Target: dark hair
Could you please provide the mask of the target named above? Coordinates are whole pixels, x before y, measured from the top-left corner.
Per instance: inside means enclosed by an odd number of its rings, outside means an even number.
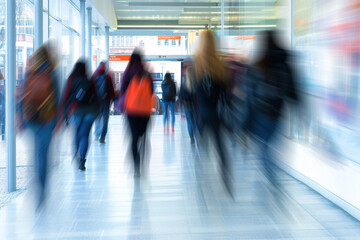
[[[171,74],[167,72],[164,77],[164,80],[172,80],[172,78]]]
[[[281,62],[285,61],[287,54],[286,50],[281,47],[278,42],[276,38],[277,32],[276,30],[265,30],[267,31],[262,31],[260,35],[264,36],[263,37],[262,44],[263,45],[265,49],[264,54],[260,60],[255,64],[264,70],[265,74],[268,74],[268,69],[272,63],[277,62]]]
[[[266,47],[266,49],[281,49],[281,48],[278,43],[276,39],[277,31],[273,30],[265,30],[267,31],[263,31],[262,34],[264,37],[264,44]]]
[[[82,60],[79,60],[75,65],[71,74],[71,75],[75,76],[84,75],[86,74],[86,62]]]
[[[139,53],[135,53],[135,52],[131,55],[129,63],[131,65],[129,66],[136,65],[142,64],[142,57]]]

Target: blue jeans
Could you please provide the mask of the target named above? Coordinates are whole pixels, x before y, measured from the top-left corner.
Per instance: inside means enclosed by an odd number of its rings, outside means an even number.
[[[101,107],[100,112],[95,122],[95,136],[101,140],[105,140],[106,134],[107,134],[109,117],[110,111],[110,102],[104,102]]]
[[[36,174],[40,184],[40,201],[44,196],[44,192],[46,185],[47,172],[48,160],[48,154],[54,128],[56,122],[54,118],[53,120],[46,124],[42,123],[30,122],[27,125],[34,134],[34,167]]]
[[[163,101],[163,119],[164,127],[165,127],[168,120],[169,119],[168,114],[168,108],[170,108],[171,118],[171,126],[174,127],[175,121],[175,102],[171,101]]]
[[[260,148],[259,151],[259,155],[264,174],[274,187],[280,188],[280,184],[276,176],[276,170],[277,168],[272,159],[269,153],[270,153],[269,144],[276,133],[278,127],[279,121],[277,118],[273,119],[266,117],[259,113],[255,112],[253,113],[252,132],[257,138],[258,143]]]
[[[187,126],[189,135],[191,139],[195,139],[193,138],[196,137],[196,123],[195,114],[193,110],[188,108],[184,106],[184,110],[187,122]]]
[[[89,137],[92,125],[96,117],[96,115],[92,113],[88,113],[90,114],[80,115],[74,115],[74,121],[76,129],[75,140],[76,149],[75,153],[77,154],[79,153],[81,159],[85,159],[88,149],[89,141]]]

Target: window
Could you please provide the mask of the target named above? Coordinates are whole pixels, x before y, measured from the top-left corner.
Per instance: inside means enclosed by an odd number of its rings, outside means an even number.
[[[165,39],[164,44],[165,46],[169,46],[169,40],[167,39]]]
[[[172,46],[176,46],[176,40],[172,39],[174,40],[171,40],[171,44]]]

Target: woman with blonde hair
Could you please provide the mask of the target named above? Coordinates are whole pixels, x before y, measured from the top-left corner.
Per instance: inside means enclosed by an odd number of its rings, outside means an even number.
[[[195,55],[194,62],[194,76],[196,80],[196,87],[197,113],[199,114],[198,123],[198,127],[200,134],[203,134],[205,128],[212,132],[214,138],[221,162],[220,161],[222,174],[225,186],[231,195],[229,168],[226,155],[220,132],[221,122],[218,115],[217,107],[220,96],[225,92],[228,85],[225,68],[218,55],[214,36],[213,32],[209,30],[200,32],[198,49]]]
[[[182,104],[183,105],[186,118],[188,131],[191,142],[193,144],[195,143],[196,131],[196,114],[194,101],[195,99],[194,92],[195,94],[194,87],[194,81],[193,83],[194,78],[193,69],[192,67],[188,67],[186,70],[186,74],[182,81],[180,88],[180,92],[179,97]]]

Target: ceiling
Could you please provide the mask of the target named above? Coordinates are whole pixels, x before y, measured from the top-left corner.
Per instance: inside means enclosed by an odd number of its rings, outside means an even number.
[[[128,0],[113,0],[115,10],[117,19],[118,29],[141,29],[188,30],[196,30],[210,28],[214,30],[220,30],[221,26],[221,0]],[[276,27],[277,22],[276,13],[276,0],[225,0],[224,5],[224,28],[227,31],[238,31],[245,30],[249,31],[267,29]]]

